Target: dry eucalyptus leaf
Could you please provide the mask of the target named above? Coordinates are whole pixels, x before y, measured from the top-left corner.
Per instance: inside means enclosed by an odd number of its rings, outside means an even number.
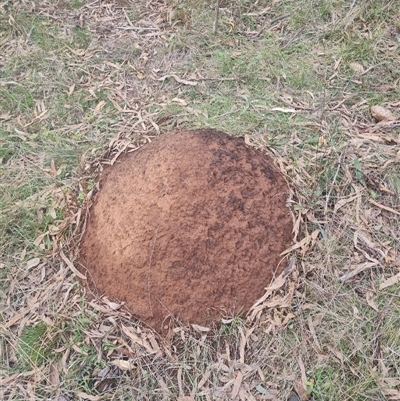
[[[391,112],[387,109],[381,106],[376,105],[371,107],[371,113],[372,117],[379,121],[393,121],[396,119]]]
[[[60,380],[59,371],[56,363],[55,362],[51,362],[50,364],[49,371],[49,380],[51,383],[53,385],[57,387],[60,385]]]
[[[199,332],[206,332],[210,331],[210,328],[202,326],[196,324],[192,324],[193,329]]]
[[[134,362],[133,361],[125,360],[115,360],[110,363],[115,366],[116,366],[122,370],[125,371],[131,370],[135,368],[136,366]]]
[[[361,74],[365,72],[364,68],[361,64],[354,62],[350,64],[351,69],[355,72]]]
[[[84,392],[76,392],[75,394],[78,398],[91,401],[97,401],[102,399],[102,396],[92,395],[88,394]]]
[[[393,285],[398,283],[400,280],[400,273],[397,274],[387,279],[381,283],[379,289],[382,290]]]
[[[28,270],[39,265],[40,261],[40,258],[34,258],[32,259],[28,261],[27,260],[27,264],[26,266]]]

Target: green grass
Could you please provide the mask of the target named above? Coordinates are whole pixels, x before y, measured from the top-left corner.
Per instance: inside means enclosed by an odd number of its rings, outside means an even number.
[[[314,401],[335,400],[395,399],[400,393],[399,378],[400,325],[398,283],[381,290],[380,285],[399,271],[399,241],[398,216],[370,202],[400,211],[400,187],[397,148],[388,138],[398,139],[399,128],[378,129],[368,110],[374,104],[389,108],[398,118],[400,2],[371,0],[360,3],[341,0],[305,1],[222,1],[216,34],[214,28],[216,2],[195,0],[148,4],[115,3],[104,7],[75,0],[58,3],[37,2],[32,12],[30,3],[9,3],[0,9],[0,299],[1,375],[8,377],[17,372],[3,396],[8,400],[56,398],[57,386],[50,381],[50,369],[58,371],[60,394],[69,400],[81,392],[106,399],[175,399],[186,396],[197,401],[217,397],[229,399],[233,386],[223,387],[244,372],[242,389],[256,397],[268,394],[284,400],[301,380],[304,363],[305,389]],[[321,230],[312,247],[295,251],[297,269],[272,297],[285,296],[294,285],[290,305],[264,309],[258,321],[248,322],[241,316],[208,332],[179,329],[164,340],[157,339],[163,353],[153,355],[122,331],[122,324],[150,343],[152,333],[124,312],[100,310],[108,305],[86,297],[59,254],[60,247],[71,260],[76,256],[84,210],[87,195],[95,186],[100,162],[114,155],[123,142],[110,142],[118,137],[140,145],[157,135],[156,126],[163,132],[171,129],[213,127],[237,136],[247,135],[252,143],[274,154],[294,188],[293,211],[300,223],[298,241],[315,230]],[[342,275],[373,260],[380,262],[342,283]],[[157,79],[173,74],[196,85],[181,84],[173,78]],[[27,271],[27,262],[38,257],[41,263]],[[125,371],[115,366],[131,360],[132,366]],[[108,392],[95,384],[113,383]],[[248,335],[245,348],[241,348],[244,335]]]
[[[19,345],[17,352],[20,358],[19,364],[20,368],[26,367],[30,369],[38,367],[44,363],[50,357],[53,345],[49,339],[48,333],[49,329],[45,323],[39,323],[31,326],[26,326],[22,332],[19,341]]]

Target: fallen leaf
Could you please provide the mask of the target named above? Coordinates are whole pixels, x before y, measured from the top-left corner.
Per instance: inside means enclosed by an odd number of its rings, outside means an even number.
[[[175,97],[176,98],[174,98],[170,101],[179,103],[183,106],[187,106],[188,105],[186,101],[183,99]]]
[[[28,270],[29,270],[34,267],[38,266],[40,262],[40,258],[34,258],[28,261],[27,262],[26,266]]]
[[[77,49],[77,50],[70,48],[72,47],[66,46],[73,54],[79,57],[80,56],[84,56],[85,54],[85,50],[83,49]]]
[[[301,381],[299,380],[294,383],[294,389],[301,401],[305,401],[309,399],[309,396],[305,387]]]
[[[196,81],[191,81],[180,78],[176,75],[174,74],[170,74],[172,75],[166,75],[162,77],[157,79],[159,81],[163,81],[168,78],[174,78],[177,82],[186,85],[195,86],[199,83]]]
[[[1,113],[0,116],[0,120],[6,120],[10,118],[12,116],[8,113]]]
[[[50,363],[49,370],[49,380],[51,384],[57,387],[60,385],[60,380],[58,368],[56,363],[54,361]]]
[[[284,113],[294,113],[298,112],[294,109],[292,108],[288,108],[274,107],[276,108],[272,108],[271,111],[276,111]]]
[[[341,281],[345,281],[355,276],[365,270],[369,268],[371,268],[379,264],[375,262],[370,262],[368,263],[364,263],[350,267],[352,269],[342,276],[340,278]]]
[[[365,70],[364,71],[364,67],[361,64],[354,62],[350,64],[351,69],[355,72],[361,74],[363,74]]]
[[[96,106],[94,110],[94,115],[95,115],[103,108],[106,103],[103,99],[102,101],[99,102]]]
[[[192,324],[192,326],[196,331],[201,332],[209,332],[210,330],[210,328],[202,326],[196,324]]]
[[[307,378],[306,373],[305,366],[302,360],[301,355],[298,360],[300,370],[301,374],[301,381],[297,381],[295,384],[295,389],[299,396],[302,401],[306,400],[310,397],[307,393]],[[297,382],[297,387],[296,385]]]
[[[209,367],[207,367],[205,372],[202,378],[197,385],[198,389],[201,389],[208,380],[211,374],[211,371]]]
[[[232,400],[235,399],[239,392],[241,384],[242,384],[243,376],[243,374],[239,371],[233,385],[232,393],[231,394],[231,398]]]
[[[306,235],[303,239],[280,254],[280,256],[283,256],[298,248],[303,248],[302,252],[305,252],[308,248],[308,244],[309,246],[310,242],[314,243],[320,232],[320,231],[321,230],[317,229],[310,234],[312,235]]]
[[[83,351],[78,345],[74,344],[73,344],[71,348],[78,353],[83,355],[86,356],[88,355],[87,352]]]
[[[18,377],[19,373],[16,373],[10,376],[6,377],[0,379],[0,386],[3,386],[8,383],[13,381]]]
[[[114,63],[108,61],[104,61],[104,65],[105,64],[109,66],[118,70],[122,70],[121,66],[118,65]]]
[[[27,308],[24,310],[25,311],[14,316],[8,321],[4,324],[4,328],[6,328],[6,329],[12,326],[20,320],[28,313],[29,313],[29,308]]]
[[[98,396],[90,395],[84,392],[78,392],[74,394],[80,398],[91,401],[98,401],[102,399],[102,396]]]
[[[393,285],[398,283],[400,280],[400,273],[399,273],[395,275],[386,280],[380,284],[379,289],[382,290]]]
[[[115,366],[116,366],[122,370],[124,371],[128,371],[134,369],[136,366],[133,361],[129,360],[121,360],[117,359],[119,360],[114,360],[110,363]]]
[[[161,352],[158,350],[154,350],[151,346],[146,340],[141,338],[129,328],[123,325],[121,325],[122,331],[135,343],[143,347],[151,354],[156,354]]]
[[[368,305],[373,309],[378,312],[379,312],[379,310],[373,299],[373,295],[374,295],[372,291],[368,290],[366,294],[366,300]]]
[[[379,121],[392,121],[396,120],[396,119],[392,113],[387,109],[381,106],[375,105],[376,106],[372,106],[370,110],[371,112],[372,117]]]
[[[110,307],[110,309],[114,310],[118,310],[119,309],[123,306],[123,303],[117,303],[109,301],[104,300],[104,303]]]
[[[382,391],[388,398],[388,400],[393,400],[395,401],[400,400],[400,391],[399,391],[395,389],[385,388],[386,389],[382,389]]]
[[[347,198],[339,199],[336,203],[334,209],[334,213],[335,213],[341,208],[345,205],[352,202],[356,199],[360,197],[361,195],[362,194],[357,194],[357,195]]]
[[[75,268],[71,261],[67,258],[62,250],[60,251],[60,255],[63,260],[74,274],[80,278],[84,280],[88,279],[87,278]]]

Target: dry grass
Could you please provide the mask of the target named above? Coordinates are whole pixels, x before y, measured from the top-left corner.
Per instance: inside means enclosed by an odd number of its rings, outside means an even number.
[[[286,399],[294,389],[302,400],[400,400],[400,267],[399,244],[400,184],[399,121],[378,123],[370,114],[371,105],[382,105],[399,119],[400,4],[398,0],[354,2],[336,0],[312,1],[221,1],[216,35],[214,31],[216,2],[194,0],[161,2],[49,1],[0,3],[0,206],[1,285],[0,398],[6,400],[133,400],[261,400]],[[218,328],[179,327],[164,339],[154,335],[113,300],[85,297],[73,263],[95,185],[95,172],[129,146],[139,146],[168,129],[210,127],[245,136],[247,142],[272,153],[294,189],[291,204],[295,218],[294,247],[288,254],[286,273],[273,284],[245,320],[238,317]]]

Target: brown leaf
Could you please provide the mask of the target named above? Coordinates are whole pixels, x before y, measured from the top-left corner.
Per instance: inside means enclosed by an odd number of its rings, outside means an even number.
[[[74,394],[76,395],[76,396],[85,400],[94,401],[98,401],[102,399],[102,396],[98,396],[90,395],[84,392],[78,392]]]
[[[303,391],[301,392],[297,391],[299,396],[300,396],[301,400],[307,400],[309,397],[306,390],[307,390],[307,384],[306,386],[307,380],[305,366],[302,360],[301,355],[298,360],[299,366],[301,373],[301,385],[299,389],[299,390],[302,389]]]
[[[288,108],[274,107],[276,108],[272,108],[271,111],[276,111],[284,113],[294,113],[298,112],[294,109],[292,108]]]
[[[243,376],[243,375],[239,370],[238,373],[233,385],[232,393],[231,394],[231,398],[232,400],[235,399],[239,392],[241,384],[242,384]]]
[[[354,62],[350,64],[351,69],[355,72],[359,74],[363,74],[365,70],[364,71],[364,67],[361,64]]]
[[[366,294],[366,300],[368,305],[373,309],[378,312],[379,312],[379,310],[373,299],[373,295],[374,295],[372,291],[368,290]]]
[[[114,360],[110,363],[115,366],[116,366],[122,370],[124,371],[128,371],[134,369],[136,366],[134,362],[129,360],[123,360],[117,359],[119,360]]]
[[[168,78],[173,78],[179,83],[181,83],[185,85],[195,86],[199,83],[196,81],[191,81],[180,78],[176,75],[174,74],[170,74],[172,75],[166,75],[162,77],[157,79],[159,81],[163,81]]]
[[[196,324],[192,324],[193,329],[194,329],[199,332],[209,332],[210,330],[210,328],[202,326]]]
[[[18,377],[19,373],[16,373],[10,376],[6,377],[5,377],[1,379],[0,380],[0,386],[4,386],[6,384],[10,382],[12,382]]]
[[[306,389],[303,384],[300,380],[299,380],[294,383],[294,389],[301,401],[306,401],[309,399],[309,395],[307,393]]]
[[[358,198],[362,197],[361,196],[361,194],[357,194],[357,195],[351,197],[347,197],[342,199],[339,199],[336,203],[334,209],[334,213],[335,213],[341,208],[345,205],[352,202]]]
[[[341,281],[345,281],[348,280],[353,277],[365,270],[373,267],[379,264],[375,262],[367,262],[357,265],[353,265],[351,266],[351,270],[342,276],[340,278]]]
[[[102,101],[99,102],[96,106],[94,110],[94,115],[95,115],[103,108],[106,103],[103,99]]]
[[[74,274],[80,278],[85,280],[87,279],[86,276],[85,276],[77,270],[73,264],[66,256],[62,250],[60,251],[60,255],[63,260]]]
[[[372,106],[370,110],[371,112],[372,117],[379,121],[392,121],[396,120],[396,119],[392,113],[387,109],[381,106],[375,105],[376,106]]]
[[[400,273],[399,273],[395,275],[386,280],[380,284],[379,289],[382,290],[393,285],[398,283],[400,280]]]
[[[162,352],[158,349],[154,350],[151,346],[145,339],[141,338],[136,334],[132,331],[132,329],[127,327],[123,325],[121,325],[122,331],[135,343],[141,346],[147,350],[150,354],[159,354]]]
[[[40,258],[34,258],[27,261],[26,268],[29,270],[34,267],[38,266],[40,262]]]
[[[208,380],[211,374],[211,371],[209,367],[206,367],[206,370],[202,378],[199,382],[197,386],[199,390],[201,389]]]
[[[280,256],[283,256],[298,248],[303,248],[303,253],[307,250],[310,243],[310,242],[313,244],[318,236],[321,230],[317,229],[310,234],[312,235],[306,235],[303,239],[280,254]]]
[[[57,171],[56,166],[54,162],[54,159],[51,159],[50,166],[51,174],[53,174],[53,177],[57,177]]]
[[[24,317],[30,311],[29,308],[26,308],[23,312],[18,314],[14,316],[8,321],[3,325],[5,326],[3,327],[8,328],[12,326]]]
[[[49,370],[49,380],[51,384],[57,387],[60,385],[60,380],[58,368],[56,363],[54,361],[50,363]]]

